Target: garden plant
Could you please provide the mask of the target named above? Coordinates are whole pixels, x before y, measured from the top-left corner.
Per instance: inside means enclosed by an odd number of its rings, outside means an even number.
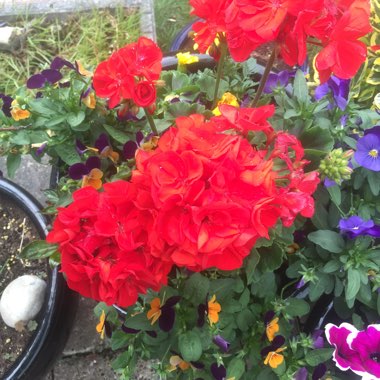
[[[52,265],[60,265],[70,288],[100,302],[95,310],[100,319],[96,329],[120,355],[112,365],[122,380],[132,378],[137,359],[154,359],[158,379],[230,379],[317,379],[380,378],[380,199],[380,103],[378,71],[380,6],[377,0],[313,0],[306,2],[298,0],[190,0],[193,15],[198,16],[191,33],[196,49],[215,58],[215,65],[197,71],[202,55],[179,53],[177,70],[163,70],[163,53],[156,43],[144,37],[115,51],[95,68],[57,56],[46,69],[28,78],[15,94],[2,94],[0,141],[10,174],[14,173],[23,154],[30,154],[38,161],[47,154],[57,170],[57,187],[46,192],[49,204],[45,211],[54,218],[46,241],[33,242],[21,254],[28,259],[48,257]],[[264,45],[271,50],[264,71],[250,55]],[[278,71],[273,68],[279,59],[289,69]]]

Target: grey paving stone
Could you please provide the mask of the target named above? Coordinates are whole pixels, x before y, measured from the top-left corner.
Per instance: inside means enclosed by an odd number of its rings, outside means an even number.
[[[24,156],[21,163],[20,167],[17,171],[15,175],[11,180],[21,186],[28,191],[39,201],[43,204],[45,203],[45,197],[42,191],[49,188],[49,181],[51,169],[46,160],[41,164],[37,163],[31,156]],[[6,168],[6,161],[5,157],[0,157],[0,170],[2,171],[5,178],[9,178]]]
[[[117,378],[111,367],[111,363],[112,359],[102,354],[93,354],[76,356],[65,358],[59,361],[54,369],[54,380],[112,380]],[[43,380],[49,380],[48,378]]]

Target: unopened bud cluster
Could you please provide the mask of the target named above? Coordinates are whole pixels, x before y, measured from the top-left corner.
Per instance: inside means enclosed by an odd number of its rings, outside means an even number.
[[[321,161],[319,168],[322,177],[327,177],[332,180],[338,183],[338,184],[344,180],[349,180],[353,169],[349,165],[350,158],[351,158],[354,152],[351,150],[345,151],[341,148],[333,150],[328,156]]]

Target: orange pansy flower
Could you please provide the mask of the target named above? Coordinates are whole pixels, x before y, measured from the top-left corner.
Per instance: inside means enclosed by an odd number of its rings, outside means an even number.
[[[102,183],[101,179],[103,176],[103,172],[99,169],[97,168],[93,168],[88,175],[83,176],[82,185],[82,187],[90,186],[98,190],[102,187]]]
[[[216,301],[216,295],[213,295],[213,296],[209,302],[208,300],[208,317],[210,324],[211,325],[218,322],[219,318],[219,315],[218,315],[221,310],[221,305],[217,302]]]
[[[102,310],[102,312],[99,318],[99,322],[96,327],[96,331],[100,334],[100,338],[103,339],[104,339],[105,331],[105,323],[106,315],[104,310]]]
[[[178,367],[183,371],[188,370],[186,369],[190,368],[190,363],[187,362],[183,360],[180,356],[176,355],[174,355],[170,357],[169,361],[170,363],[169,372],[176,370],[177,366]]]
[[[151,324],[152,325],[158,320],[162,313],[160,307],[161,307],[161,303],[159,298],[157,297],[150,302],[150,307],[152,308],[148,311],[147,316],[148,320],[152,319]]]
[[[279,332],[279,326],[278,324],[279,318],[277,317],[273,319],[266,325],[266,334],[269,341],[272,342],[274,338],[276,333]]]
[[[280,365],[281,365],[284,360],[284,356],[279,353],[283,351],[287,348],[285,347],[281,348],[276,349],[276,351],[272,351],[268,353],[264,361],[264,364],[266,365],[270,364],[268,365],[272,368],[276,368]]]

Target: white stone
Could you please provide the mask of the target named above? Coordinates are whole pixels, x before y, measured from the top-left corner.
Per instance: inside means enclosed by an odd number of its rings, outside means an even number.
[[[5,323],[9,326],[15,328],[21,324],[25,325],[36,317],[43,304],[46,290],[46,282],[38,277],[33,275],[23,275],[12,281],[4,290],[0,300],[0,314]]]

